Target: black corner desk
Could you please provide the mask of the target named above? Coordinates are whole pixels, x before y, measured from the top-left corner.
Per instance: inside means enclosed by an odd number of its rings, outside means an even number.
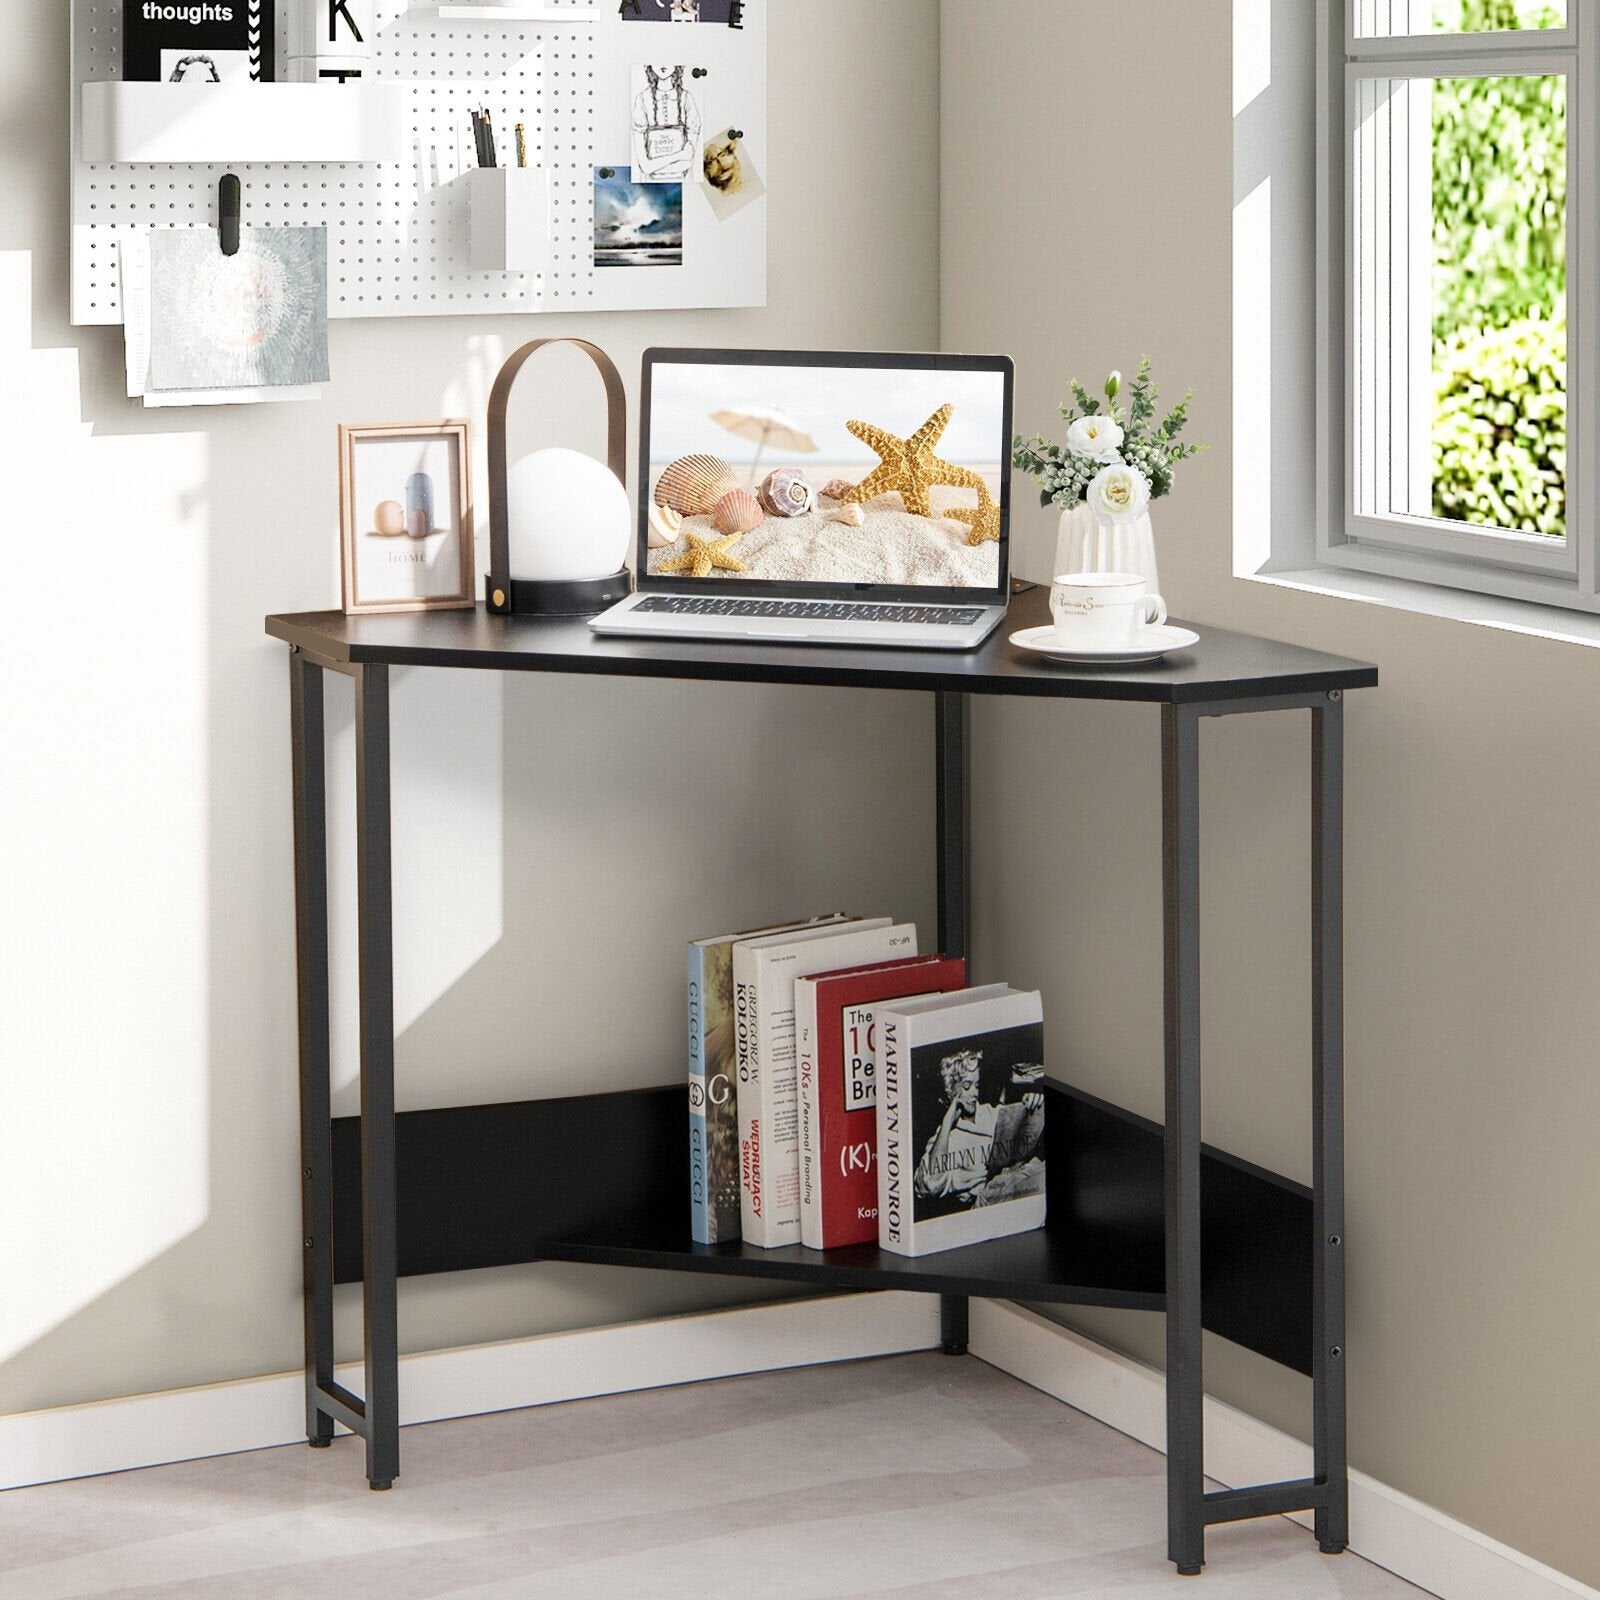
[[[1018,597],[1003,628],[974,653],[599,639],[578,619],[497,618],[479,610],[351,617],[331,612],[269,616],[266,631],[290,646],[303,1178],[307,1432],[312,1445],[327,1445],[338,1421],[364,1437],[370,1485],[388,1489],[399,1472],[397,1277],[546,1258],[784,1279],[849,1290],[920,1290],[941,1295],[944,1348],[964,1350],[969,1296],[1163,1310],[1167,1320],[1168,1554],[1182,1573],[1199,1572],[1209,1524],[1309,1509],[1322,1550],[1341,1551],[1348,1540],[1343,1236],[1342,889],[1343,692],[1377,683],[1373,665],[1205,627],[1197,645],[1149,666],[1076,668],[1030,658],[1007,643],[1010,631],[1048,620],[1042,591]],[[938,949],[969,954],[968,696],[1005,695],[1150,703],[1161,706],[1165,1005],[1165,1122],[1160,1126],[1055,1082],[1049,1092],[1050,1220],[1045,1230],[927,1257],[903,1259],[866,1245],[830,1251],[694,1245],[689,1235],[685,1077],[679,1017],[663,1017],[656,1089],[395,1115],[388,674],[397,666],[897,689],[931,696],[935,735]],[[1202,719],[1283,709],[1309,710],[1311,767],[1313,1180],[1310,1189],[1201,1144],[1198,749]],[[1206,1492],[1203,1462],[1202,1329],[1207,1328],[1312,1376],[1315,1466],[1311,1479]],[[324,670],[355,680],[361,1116],[331,1118]],[[363,1282],[365,1394],[358,1397],[334,1379],[334,1282]],[[579,1156],[562,1172],[531,1149],[589,1151],[609,1151],[602,1183]],[[662,929],[666,949],[702,930]]]

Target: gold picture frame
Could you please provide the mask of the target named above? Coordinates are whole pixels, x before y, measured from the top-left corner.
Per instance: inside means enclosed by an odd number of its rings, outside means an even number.
[[[470,423],[462,418],[412,423],[339,426],[342,608],[347,615],[472,608],[476,604],[474,514],[471,488]]]

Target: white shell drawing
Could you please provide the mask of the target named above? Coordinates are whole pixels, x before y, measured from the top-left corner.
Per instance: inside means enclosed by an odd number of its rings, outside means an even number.
[[[815,488],[800,471],[792,468],[780,468],[768,475],[761,485],[758,498],[765,511],[777,516],[791,517],[809,513],[816,508],[817,498]]]
[[[648,535],[648,547],[654,549],[671,547],[679,541],[682,529],[682,516],[669,506],[653,504],[649,510]]]

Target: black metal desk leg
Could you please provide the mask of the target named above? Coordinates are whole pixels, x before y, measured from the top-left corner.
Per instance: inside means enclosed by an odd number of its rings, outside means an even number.
[[[955,692],[935,691],[936,817],[938,948],[948,956],[969,956],[970,892],[970,767],[967,736],[968,696]],[[968,1343],[968,1299],[962,1295],[941,1295],[941,1345],[947,1355],[965,1354]]]
[[[1327,1487],[1326,1503],[1315,1512],[1315,1533],[1321,1550],[1329,1554],[1344,1551],[1348,1541],[1344,1245],[1343,971],[1342,868],[1343,816],[1343,708],[1340,690],[1312,709],[1313,1102],[1313,1222],[1316,1251],[1313,1284],[1314,1477]]]
[[[317,1404],[317,1390],[333,1382],[333,1292],[326,802],[323,670],[295,649],[290,660],[303,1231],[303,1302],[308,1441],[316,1448],[330,1445],[335,1421]]]
[[[357,869],[358,881],[365,1395],[367,1476],[372,1489],[388,1489],[398,1474],[399,1458],[392,902],[388,667],[360,666],[355,676],[357,797]]]
[[[1203,1566],[1205,1535],[1200,1197],[1201,1087],[1200,1042],[1198,713],[1193,707],[1166,705],[1162,712],[1163,768],[1163,880],[1165,943],[1165,1089],[1164,1190],[1167,1351],[1166,1371],[1169,1557],[1183,1575],[1197,1574]]]
[[[955,1356],[967,1354],[969,1337],[969,1296],[958,1294],[944,1294],[940,1296],[941,1314],[941,1347],[945,1354]]]
[[[968,930],[970,911],[970,770],[967,735],[968,699],[963,693],[937,691],[935,695],[937,788],[936,793],[937,899],[939,951],[951,957],[969,955]]]

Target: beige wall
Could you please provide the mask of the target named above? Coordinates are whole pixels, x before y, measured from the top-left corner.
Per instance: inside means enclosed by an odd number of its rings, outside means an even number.
[[[769,308],[748,312],[335,323],[332,382],[319,404],[146,413],[119,397],[120,334],[67,326],[67,11],[61,0],[10,0],[0,70],[0,423],[11,463],[4,663],[8,773],[0,803],[0,984],[0,1411],[8,1412],[291,1368],[299,1363],[299,1240],[285,651],[262,636],[263,614],[338,602],[334,424],[484,413],[487,385],[504,354],[528,337],[571,332],[601,341],[632,375],[647,342],[932,348],[937,342],[937,10],[926,0],[775,0],[771,7],[772,272]],[[682,938],[843,903],[915,918],[932,934],[931,724],[923,698],[672,683],[478,678],[398,673],[394,684],[400,1104],[406,1107],[668,1082],[679,1073]],[[402,1292],[402,1342],[423,1349],[626,1319],[772,1292],[736,1282],[552,1266],[407,1283]],[[541,441],[599,449],[602,420],[564,421],[585,371],[577,357],[523,380],[518,428]],[[338,838],[336,980],[351,978],[349,829]],[[339,1107],[353,1110],[353,1017],[337,1017]],[[348,770],[349,694],[330,685],[336,769]],[[862,87],[818,106],[845,61]]]
[[[1600,779],[1600,655],[1592,650],[1235,580],[1231,575],[1231,487],[1233,109],[1228,1],[946,0],[943,9],[943,336],[947,348],[1010,349],[1019,356],[1019,428],[1050,429],[1070,376],[1094,380],[1150,351],[1172,394],[1196,388],[1194,435],[1213,443],[1155,514],[1164,591],[1176,614],[1378,662],[1383,686],[1348,697],[1348,1054],[1351,1451],[1355,1466],[1593,1585],[1600,1562],[1577,1488],[1600,1470],[1600,1392],[1591,1333],[1600,1311],[1590,1220],[1600,1211],[1597,935],[1600,882],[1590,811]],[[1157,717],[1143,710],[981,705],[977,716],[978,960],[983,975],[1042,985],[1049,997],[1053,1066],[1089,1090],[1159,1115],[1161,1022]],[[1281,715],[1206,726],[1202,742],[1206,1137],[1302,1179],[1308,1156],[1308,788],[1305,720]],[[1309,1385],[1215,1341],[1208,1348],[1210,1387],[1235,1405],[1305,1433]],[[1155,1361],[1161,1350],[1157,1318],[1079,1314],[1072,1322]],[[1234,309],[1242,329],[1259,330],[1270,309],[1254,298]]]

